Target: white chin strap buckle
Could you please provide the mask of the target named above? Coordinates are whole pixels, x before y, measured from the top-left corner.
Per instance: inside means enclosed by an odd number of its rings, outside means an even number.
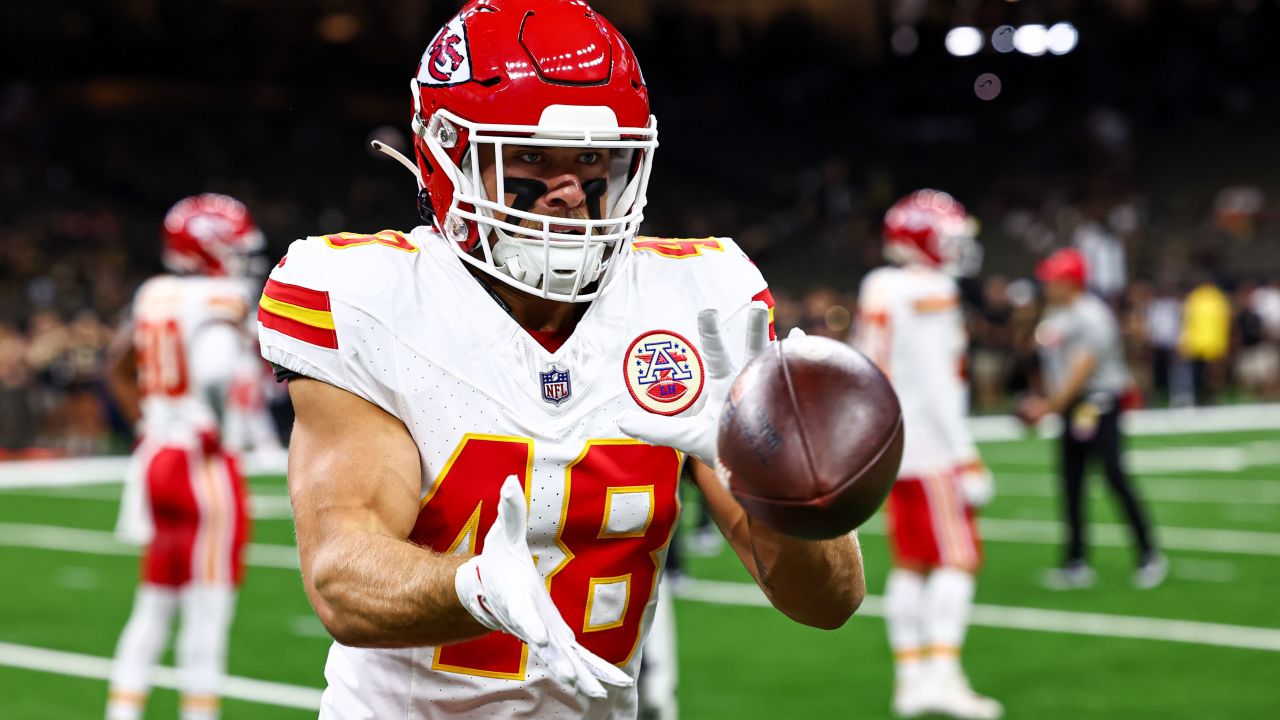
[[[603,262],[605,243],[601,242],[592,243],[584,247],[557,247],[545,248],[541,241],[524,241],[501,237],[493,246],[492,252],[495,264],[514,279],[528,286],[535,291],[544,290],[560,294],[572,293],[576,284],[579,290],[598,279]]]

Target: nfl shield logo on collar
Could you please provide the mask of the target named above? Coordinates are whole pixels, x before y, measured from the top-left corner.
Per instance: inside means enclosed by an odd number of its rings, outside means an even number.
[[[539,373],[542,387],[542,399],[557,406],[570,398],[571,392],[570,372],[566,370],[559,370],[553,365],[548,372]]]

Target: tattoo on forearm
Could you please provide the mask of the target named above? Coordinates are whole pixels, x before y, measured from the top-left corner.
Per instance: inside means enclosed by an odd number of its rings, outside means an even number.
[[[752,543],[751,547],[753,559],[759,573],[760,582],[770,594],[775,590],[770,574],[770,569],[768,565],[761,556],[754,543]]]

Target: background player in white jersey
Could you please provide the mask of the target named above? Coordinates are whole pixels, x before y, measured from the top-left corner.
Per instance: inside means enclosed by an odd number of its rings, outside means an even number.
[[[180,200],[165,217],[163,261],[170,274],[154,277],[141,286],[110,368],[110,385],[126,416],[137,423],[140,440],[131,460],[117,532],[124,540],[145,544],[141,581],[132,613],[120,639],[111,675],[107,720],[135,720],[142,716],[153,667],[168,642],[173,616],[180,608],[182,620],[176,651],[182,695],[181,716],[185,720],[210,720],[218,716],[217,685],[224,671],[226,642],[243,567],[240,555],[249,530],[244,487],[236,457],[222,444],[220,426],[234,381],[261,362],[253,351],[253,336],[246,331],[248,276],[252,257],[262,250],[263,238],[243,204],[225,195],[205,194]]]
[[[885,255],[892,265],[870,272],[861,285],[856,345],[890,377],[902,405],[905,439],[902,465],[887,504],[894,564],[886,585],[887,624],[895,661],[894,713],[907,718],[934,711],[962,718],[997,718],[1003,714],[1000,703],[972,692],[959,662],[982,551],[972,509],[990,501],[994,487],[965,424],[967,393],[964,371],[967,343],[956,277],[974,273],[982,257],[974,238],[977,224],[948,193],[923,189],[903,198],[887,212],[884,227]]]
[[[678,512],[677,483],[683,462],[698,459],[697,480],[730,542],[778,609],[802,623],[834,629],[853,613],[865,592],[856,539],[806,542],[780,536],[752,523],[714,474],[716,419],[736,367],[770,340],[765,280],[730,240],[637,240],[656,138],[644,80],[632,50],[609,23],[582,3],[559,0],[474,0],[435,35],[412,81],[416,163],[401,159],[419,178],[425,224],[409,233],[337,234],[296,242],[268,281],[259,310],[263,354],[286,376],[297,415],[290,451],[290,483],[305,587],[318,615],[336,640],[328,659],[321,718],[632,718],[637,712],[633,680],[655,608],[655,589]]]

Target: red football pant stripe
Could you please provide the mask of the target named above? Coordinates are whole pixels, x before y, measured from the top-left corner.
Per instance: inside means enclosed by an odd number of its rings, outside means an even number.
[[[942,566],[977,567],[982,562],[982,548],[973,512],[960,496],[954,479],[947,473],[938,473],[928,478],[910,477],[899,478],[893,486],[887,502],[888,526],[893,555],[900,564],[916,564],[932,567]]]
[[[243,578],[243,548],[250,531],[243,481],[235,459],[221,450],[205,453],[198,449],[166,445],[156,450],[147,466],[146,477],[155,536],[142,558],[142,576],[146,583],[180,588],[192,581],[237,586]]]

